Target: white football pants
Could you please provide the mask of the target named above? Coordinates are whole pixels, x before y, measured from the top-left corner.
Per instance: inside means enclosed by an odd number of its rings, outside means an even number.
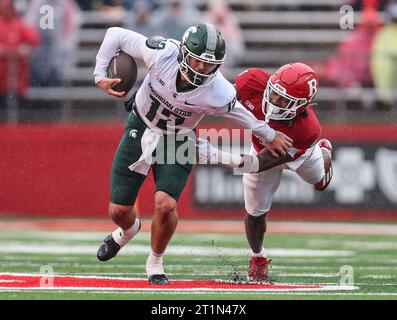
[[[306,182],[310,184],[314,184],[320,181],[325,175],[323,155],[320,148],[317,143],[315,146],[310,148],[302,155],[294,161],[288,162],[260,173],[247,173],[243,176],[245,208],[248,214],[255,216],[259,216],[268,212],[271,207],[273,197],[280,183],[283,170],[290,170],[295,172]],[[252,145],[250,153],[253,154],[257,154]]]

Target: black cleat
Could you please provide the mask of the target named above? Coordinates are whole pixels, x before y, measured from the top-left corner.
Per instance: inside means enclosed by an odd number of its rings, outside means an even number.
[[[112,236],[112,233],[105,238],[103,242],[100,246],[97,253],[97,258],[101,261],[106,261],[116,256],[120,249],[120,244],[116,243]]]
[[[166,274],[154,274],[156,275],[151,275],[148,280],[150,285],[168,285],[169,283],[169,281],[165,275]]]

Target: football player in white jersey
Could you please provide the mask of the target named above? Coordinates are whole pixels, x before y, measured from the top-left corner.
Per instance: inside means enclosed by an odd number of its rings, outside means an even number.
[[[96,83],[99,88],[109,94],[122,99],[126,94],[117,92],[111,88],[121,80],[106,78],[106,70],[112,57],[117,51],[122,50],[134,58],[143,60],[148,69],[148,73],[138,91],[134,103],[135,108],[130,113],[126,125],[126,129],[115,156],[112,168],[109,214],[112,219],[119,227],[105,238],[98,251],[97,256],[100,261],[112,259],[124,245],[139,231],[141,224],[133,208],[138,192],[150,169],[152,170],[156,182],[155,209],[151,227],[151,252],[146,263],[146,270],[150,284],[168,284],[163,265],[163,255],[177,225],[177,201],[184,188],[192,167],[192,163],[153,163],[152,155],[159,143],[159,137],[166,140],[175,138],[176,134],[188,134],[192,132],[203,117],[207,115],[224,116],[239,125],[252,130],[254,134],[261,137],[273,155],[285,155],[292,144],[292,140],[282,133],[272,129],[264,122],[257,119],[236,101],[236,93],[232,84],[227,81],[218,70],[225,59],[225,42],[219,31],[212,24],[202,23],[188,28],[183,36],[182,42],[172,39],[147,38],[139,33],[120,28],[109,28],[98,53],[94,74]],[[176,149],[180,146],[176,143]]]

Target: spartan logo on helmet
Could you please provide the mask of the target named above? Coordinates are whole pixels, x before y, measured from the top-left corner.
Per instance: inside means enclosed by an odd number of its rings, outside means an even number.
[[[221,65],[225,59],[225,42],[220,32],[216,28],[216,27],[208,23],[203,23],[189,27],[184,33],[180,47],[180,53],[178,59],[180,72],[186,77],[188,82],[197,87],[208,85],[216,75]],[[191,65],[192,59],[198,60],[213,66],[208,73],[195,70]]]

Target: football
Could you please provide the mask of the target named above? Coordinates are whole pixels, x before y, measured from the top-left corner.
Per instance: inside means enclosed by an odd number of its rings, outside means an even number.
[[[120,78],[121,82],[113,87],[114,90],[120,92],[124,92],[128,93],[133,87],[135,85],[138,73],[137,65],[135,59],[123,51],[118,51],[112,58],[107,69],[107,78]]]

